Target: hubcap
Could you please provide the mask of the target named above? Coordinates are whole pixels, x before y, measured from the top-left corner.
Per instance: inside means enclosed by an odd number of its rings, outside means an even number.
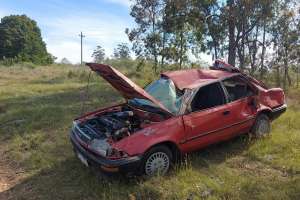
[[[162,175],[166,173],[168,171],[170,162],[169,163],[169,158],[166,153],[162,152],[155,152],[157,153],[153,153],[147,160],[145,166],[145,173],[148,175],[160,174]]]
[[[269,133],[270,129],[268,122],[266,120],[262,120],[259,124],[257,131],[258,135],[259,136],[263,136]]]

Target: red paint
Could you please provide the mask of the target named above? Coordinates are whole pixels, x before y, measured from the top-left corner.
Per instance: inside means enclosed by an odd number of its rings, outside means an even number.
[[[171,115],[172,115],[163,105],[139,86],[133,82],[120,72],[112,67],[108,65],[93,63],[87,63],[87,64],[91,69],[92,70],[96,72],[103,78],[107,81],[116,89],[120,92],[125,99],[139,98],[148,100],[154,103],[155,104],[163,110]]]
[[[208,82],[213,82],[219,79],[229,77],[233,75],[234,74],[226,71],[216,70],[209,70],[193,69],[189,69],[187,70],[174,71],[162,73],[162,76],[165,76],[171,79],[178,88],[181,89],[187,88],[192,89],[201,86],[201,84],[205,84]]]
[[[253,95],[230,102],[220,106],[199,111],[184,114],[170,116],[166,119],[162,119],[158,115],[146,113],[137,109],[133,111],[143,118],[148,117],[153,123],[143,125],[144,128],[129,136],[119,141],[112,144],[113,148],[126,152],[130,156],[143,154],[153,146],[165,142],[170,142],[176,145],[181,152],[185,153],[205,147],[210,144],[229,139],[238,135],[249,131],[253,125],[256,117],[259,113],[264,111],[271,112],[276,108],[285,104],[285,99],[283,90],[279,88],[266,89],[263,84],[251,77],[246,77],[247,82],[255,91]],[[218,82],[230,77],[237,75],[244,77],[237,69],[223,63],[224,67],[231,67],[232,72],[220,70],[204,70],[196,69],[177,71],[164,73],[161,75],[170,78],[179,89],[196,89],[205,84],[213,82]],[[150,100],[161,108],[169,113],[162,105],[145,91],[115,69],[110,66],[97,64],[88,64],[90,68],[98,73],[118,90],[126,99],[135,98],[141,98]],[[94,114],[114,110],[119,110],[122,105],[118,105],[106,109],[102,109],[85,115],[78,119],[83,120],[89,116]]]

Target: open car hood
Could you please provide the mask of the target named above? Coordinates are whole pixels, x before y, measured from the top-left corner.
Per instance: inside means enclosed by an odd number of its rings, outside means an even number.
[[[123,97],[128,100],[131,99],[136,98],[148,100],[157,105],[160,109],[169,114],[171,115],[173,114],[169,111],[157,100],[143,89],[128,78],[123,74],[111,66],[103,64],[93,63],[88,63],[85,65],[89,66],[92,71],[94,71],[108,82],[116,89],[120,92]]]

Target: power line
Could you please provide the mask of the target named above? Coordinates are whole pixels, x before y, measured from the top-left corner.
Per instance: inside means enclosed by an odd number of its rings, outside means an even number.
[[[81,66],[83,63],[83,38],[86,36],[82,34],[82,31],[79,36],[80,36],[81,46]]]

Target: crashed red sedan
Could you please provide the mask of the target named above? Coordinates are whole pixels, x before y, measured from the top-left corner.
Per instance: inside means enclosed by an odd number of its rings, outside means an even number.
[[[160,78],[143,89],[134,83],[124,75],[112,67],[107,65],[92,63],[87,64],[90,68],[111,84],[126,99],[126,103],[94,111],[74,120],[70,138],[77,156],[86,166],[93,166],[107,172],[120,172],[128,174],[145,174],[150,176],[158,173],[165,174],[173,164],[176,156],[200,149],[214,143],[230,139],[241,134],[250,132],[255,136],[260,137],[270,132],[270,122],[276,118],[286,110],[285,98],[283,90],[279,88],[268,89],[264,84],[221,61],[216,61],[213,67],[207,70],[197,69],[192,69],[162,73]]]

